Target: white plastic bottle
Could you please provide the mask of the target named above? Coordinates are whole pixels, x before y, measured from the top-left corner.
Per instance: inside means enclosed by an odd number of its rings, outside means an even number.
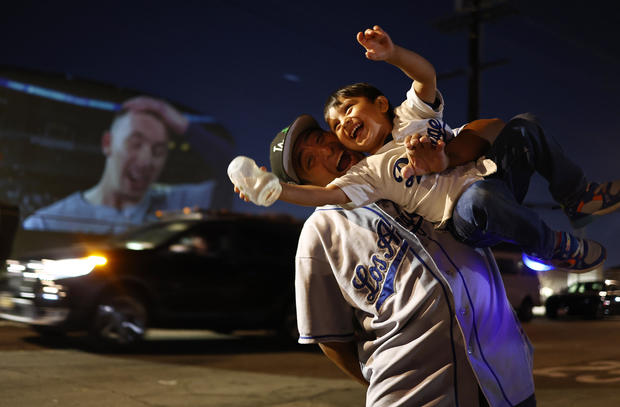
[[[277,200],[281,193],[282,188],[280,184],[279,180],[275,174],[261,170],[257,165],[253,159],[243,156],[237,156],[230,162],[227,172],[232,183],[255,204],[263,206],[270,206]]]

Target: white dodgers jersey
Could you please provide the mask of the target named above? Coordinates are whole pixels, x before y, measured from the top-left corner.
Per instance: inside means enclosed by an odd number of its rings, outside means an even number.
[[[507,300],[500,274],[489,250],[474,249],[457,242],[449,233],[435,230],[431,224],[416,216],[404,213],[389,202],[383,201],[377,204],[350,210],[330,206],[318,208],[306,222],[300,237],[296,261],[296,297],[300,343],[356,341],[363,374],[370,383],[366,406],[478,406],[478,388],[481,388],[492,407],[516,405],[534,393],[532,373],[532,349]]]

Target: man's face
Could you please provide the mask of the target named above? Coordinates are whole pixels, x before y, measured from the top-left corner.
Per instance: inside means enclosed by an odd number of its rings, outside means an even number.
[[[310,184],[320,186],[325,186],[334,179],[344,174],[353,165],[363,158],[362,154],[346,150],[334,134],[320,129],[315,129],[299,137],[294,146],[292,156],[294,168],[299,178]]]
[[[168,152],[168,135],[167,130],[162,122],[152,115],[138,112],[129,112],[114,123],[110,131],[109,145],[104,145],[104,152],[107,157],[109,170],[114,174],[111,178],[115,190],[128,198],[141,199],[149,187],[159,176],[165,164]]]
[[[341,103],[338,107],[333,106],[328,110],[326,120],[331,130],[335,133],[342,144],[349,149],[362,152],[373,153],[383,145],[386,138],[391,132],[392,128],[392,124],[386,113],[389,108],[389,104],[387,100],[384,96],[380,96],[373,101],[365,97],[352,97],[339,99]]]

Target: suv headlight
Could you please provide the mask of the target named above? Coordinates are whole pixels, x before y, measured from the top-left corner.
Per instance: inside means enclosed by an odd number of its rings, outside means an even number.
[[[82,258],[75,258],[55,260],[44,259],[39,263],[29,263],[27,267],[35,270],[32,276],[44,280],[53,280],[62,278],[77,277],[85,275],[91,272],[95,267],[105,265],[107,261],[106,257],[95,255]]]

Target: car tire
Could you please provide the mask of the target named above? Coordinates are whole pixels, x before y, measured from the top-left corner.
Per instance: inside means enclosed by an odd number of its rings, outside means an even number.
[[[557,310],[557,306],[547,304],[545,308],[545,314],[547,318],[552,319],[557,319],[558,315]]]
[[[60,338],[66,336],[66,331],[60,328],[51,326],[37,325],[31,325],[31,329],[37,333],[42,337],[47,338]]]
[[[591,319],[598,320],[602,319],[604,316],[604,308],[602,303],[600,302],[598,302],[591,314]]]
[[[134,293],[114,293],[104,296],[98,304],[94,312],[93,321],[90,328],[89,335],[90,340],[95,350],[124,349],[130,348],[142,341],[147,327],[148,314],[145,302],[140,296]]]
[[[532,320],[533,316],[533,303],[529,297],[523,300],[517,310],[517,315],[520,321],[523,322],[528,322]]]
[[[294,301],[285,309],[284,316],[280,324],[278,331],[278,336],[283,340],[290,343],[297,343],[299,336],[299,332],[297,326],[296,309]]]

